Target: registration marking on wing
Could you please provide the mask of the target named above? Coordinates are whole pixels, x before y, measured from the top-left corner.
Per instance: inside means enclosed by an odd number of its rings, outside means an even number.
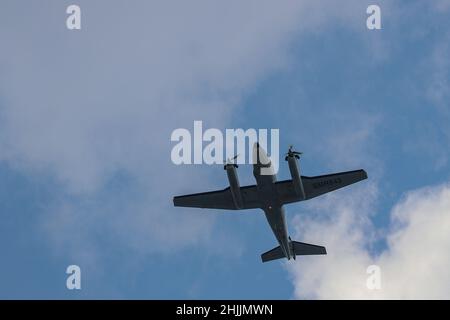
[[[317,189],[320,188],[327,186],[329,186],[342,183],[342,182],[341,178],[333,178],[335,179],[330,179],[314,183],[313,184],[313,188]]]

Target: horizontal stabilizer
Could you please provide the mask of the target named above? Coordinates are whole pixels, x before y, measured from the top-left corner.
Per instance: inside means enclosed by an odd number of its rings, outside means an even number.
[[[262,254],[261,256],[262,262],[265,262],[278,259],[285,258],[285,255],[281,247],[279,246],[275,248]]]
[[[290,241],[292,259],[293,258],[298,255],[326,255],[327,253],[325,247],[311,244],[294,241]],[[261,255],[262,262],[266,262],[283,258],[287,257],[279,245],[278,247],[266,252]]]
[[[316,245],[299,242],[295,241],[291,241],[292,250],[295,256],[296,255],[323,255],[327,254],[326,249],[325,247]]]

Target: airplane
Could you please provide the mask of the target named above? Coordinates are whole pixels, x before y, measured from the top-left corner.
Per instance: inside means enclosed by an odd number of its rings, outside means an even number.
[[[264,149],[256,142],[253,147],[253,173],[257,185],[240,186],[236,170],[238,166],[235,161],[237,156],[223,164],[226,171],[230,186],[222,190],[177,196],[172,199],[175,207],[188,207],[233,210],[262,209],[279,245],[273,249],[266,252],[261,255],[262,262],[285,258],[295,260],[297,255],[323,255],[327,253],[325,247],[291,240],[286,223],[284,205],[296,202],[308,200],[324,194],[363,180],[367,178],[367,174],[363,169],[311,177],[300,175],[298,160],[302,153],[295,151],[291,145],[285,157],[288,164],[292,179],[282,181],[278,181],[270,160]],[[262,167],[266,169],[263,175],[261,173]]]

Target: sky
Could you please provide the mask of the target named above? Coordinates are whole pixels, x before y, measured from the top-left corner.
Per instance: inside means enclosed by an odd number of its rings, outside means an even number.
[[[0,247],[0,299],[450,299],[450,53],[450,0],[368,1],[363,0],[325,1],[132,1],[67,1],[47,0],[38,2],[3,0],[0,5]],[[171,132],[178,128],[193,129],[194,120],[202,120],[204,128],[279,128],[281,153],[291,144],[304,153],[300,161],[301,173],[308,176],[364,168],[370,179],[310,201],[285,206],[290,234],[295,240],[326,245],[328,255],[261,264],[260,254],[277,245],[262,211],[229,212],[172,207],[172,196],[227,187],[227,176],[220,165],[174,165],[171,160]],[[81,30],[66,29],[66,7],[76,3],[81,9]],[[75,264],[81,267],[81,290],[66,289],[66,267]],[[366,8],[373,3],[381,8],[382,30],[368,30]],[[382,288],[371,291],[366,285],[369,265],[380,266]],[[238,167],[241,185],[254,184],[250,165]],[[289,179],[288,165],[281,160],[278,179]]]

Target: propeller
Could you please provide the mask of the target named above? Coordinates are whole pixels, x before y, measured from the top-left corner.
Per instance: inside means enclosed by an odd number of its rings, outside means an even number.
[[[289,157],[296,157],[294,158],[298,159],[301,157],[299,156],[303,154],[303,152],[300,152],[293,150],[293,145],[290,145],[287,154],[286,152],[285,160],[287,161]]]
[[[236,159],[238,158],[239,154],[238,154],[233,157],[234,158],[229,158],[223,162],[224,164],[224,168],[226,171],[226,166],[231,164],[236,168],[238,168],[238,166],[235,162]]]

